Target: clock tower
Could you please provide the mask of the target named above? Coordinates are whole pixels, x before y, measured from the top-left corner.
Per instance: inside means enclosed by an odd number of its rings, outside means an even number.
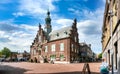
[[[50,13],[48,9],[47,13],[47,17],[45,19],[45,31],[48,38],[50,32],[52,31],[51,22]]]

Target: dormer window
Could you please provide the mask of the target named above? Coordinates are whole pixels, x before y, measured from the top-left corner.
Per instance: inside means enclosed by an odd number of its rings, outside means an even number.
[[[64,31],[65,34],[67,34],[67,31]]]
[[[59,35],[59,33],[56,33],[57,38]]]

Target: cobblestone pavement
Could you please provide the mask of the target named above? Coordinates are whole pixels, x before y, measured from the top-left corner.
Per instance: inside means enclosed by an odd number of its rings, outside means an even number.
[[[0,74],[81,74],[84,64],[84,63],[67,64],[52,64],[46,63],[42,64],[38,63],[21,62],[11,62],[9,63],[4,63],[0,64]],[[91,74],[100,74],[99,71],[99,69],[100,63],[89,63]]]

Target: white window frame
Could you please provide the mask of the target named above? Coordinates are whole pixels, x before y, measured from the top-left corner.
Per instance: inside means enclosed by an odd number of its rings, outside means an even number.
[[[75,51],[76,54],[76,47],[74,51]]]
[[[55,51],[55,44],[52,44],[51,49],[52,52]]]
[[[32,49],[31,53],[32,51],[32,55],[34,55],[34,49]]]
[[[48,46],[45,46],[45,52],[48,52]]]
[[[34,53],[35,56],[36,52],[36,50],[35,48],[33,53]]]
[[[41,36],[39,36],[39,42],[41,42]]]
[[[64,43],[60,43],[60,51],[64,51]]]
[[[76,36],[74,37],[75,41],[76,43],[77,41]]]
[[[71,46],[72,51],[74,51],[73,48],[74,50],[74,45],[72,43]]]

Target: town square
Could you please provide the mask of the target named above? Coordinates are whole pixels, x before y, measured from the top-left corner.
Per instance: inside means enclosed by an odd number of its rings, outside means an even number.
[[[64,0],[15,0],[17,1],[9,0],[1,0],[0,3],[0,59],[0,74],[120,74],[120,0]]]

